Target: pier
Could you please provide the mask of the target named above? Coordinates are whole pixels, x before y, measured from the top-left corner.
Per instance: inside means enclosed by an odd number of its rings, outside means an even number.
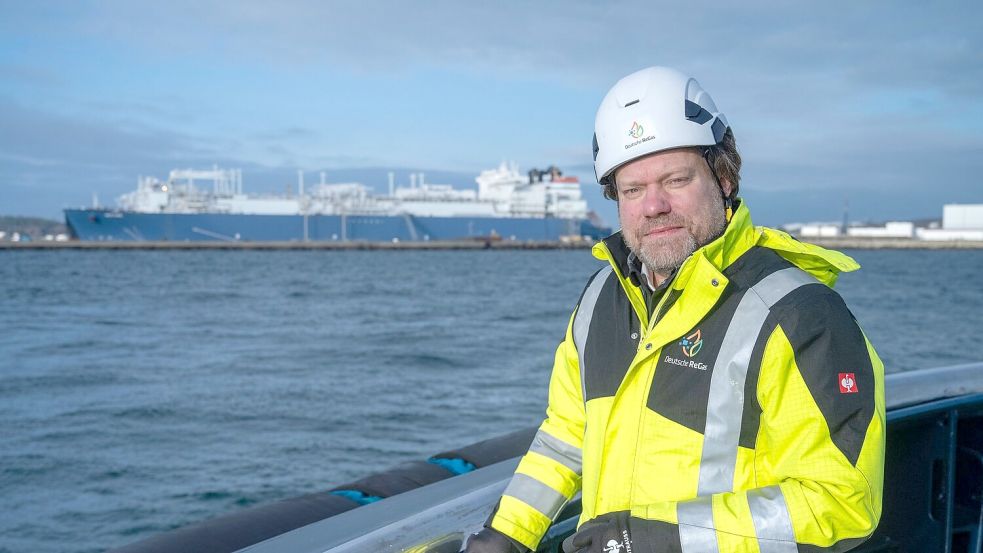
[[[594,243],[590,241],[545,241],[464,240],[460,241],[408,241],[402,242],[360,241],[296,241],[274,242],[226,241],[188,241],[184,242],[160,241],[74,241],[0,242],[0,250],[197,250],[370,250],[536,250],[589,249]]]
[[[471,240],[449,241],[406,241],[392,242],[370,241],[262,241],[75,241],[60,241],[0,242],[0,250],[330,250],[484,250],[565,250],[588,249],[595,243],[587,240],[555,241]],[[901,249],[924,250],[957,249],[983,249],[983,241],[956,240],[932,241],[914,239],[837,237],[802,240],[825,248],[841,250],[862,249]]]

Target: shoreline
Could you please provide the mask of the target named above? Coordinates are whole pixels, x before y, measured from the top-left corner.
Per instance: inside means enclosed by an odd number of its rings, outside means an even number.
[[[595,243],[588,241],[559,242],[555,241],[502,241],[465,240],[461,241],[393,242],[346,241],[302,242],[298,241],[280,242],[180,242],[158,241],[137,242],[93,241],[69,241],[65,242],[43,241],[21,242],[0,242],[0,250],[338,250],[342,251],[383,250],[570,250],[589,249]],[[983,249],[983,241],[930,241],[910,239],[857,238],[825,238],[800,241],[831,249],[917,249],[930,250],[953,249]]]
[[[799,241],[830,249],[864,249],[868,250],[889,249],[921,249],[925,250],[960,249],[983,249],[983,241],[957,240],[946,240],[942,241],[922,240],[910,238],[863,238],[849,237],[827,238],[815,238],[811,237],[807,239],[796,237]]]
[[[540,250],[589,249],[595,243],[587,241],[566,242],[546,241],[501,241],[466,240],[458,241],[398,242],[355,241],[339,242],[334,241],[240,242],[180,242],[158,241],[134,242],[95,241],[39,242],[0,242],[0,250],[18,250],[22,249],[49,250],[337,250],[342,251],[365,250]]]

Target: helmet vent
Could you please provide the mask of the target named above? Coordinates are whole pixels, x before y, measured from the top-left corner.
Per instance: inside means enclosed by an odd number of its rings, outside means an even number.
[[[712,119],[713,117],[707,110],[700,105],[687,99],[685,102],[685,114],[686,118],[701,125]]]
[[[719,117],[714,119],[712,126],[712,130],[716,143],[718,144],[722,141],[727,128],[727,126]]]
[[[639,99],[635,99],[635,100],[629,102],[624,105],[626,108],[632,105],[639,103],[640,100]]]

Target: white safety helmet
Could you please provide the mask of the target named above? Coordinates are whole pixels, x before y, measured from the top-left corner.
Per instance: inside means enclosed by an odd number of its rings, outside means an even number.
[[[599,183],[605,184],[617,168],[627,162],[655,152],[682,147],[715,145],[721,142],[728,127],[727,119],[696,80],[672,68],[655,66],[638,71],[623,78],[612,87],[602,101],[596,116],[593,146],[595,172]]]

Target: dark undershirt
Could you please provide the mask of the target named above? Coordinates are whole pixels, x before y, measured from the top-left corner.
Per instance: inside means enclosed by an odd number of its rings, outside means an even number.
[[[651,318],[656,307],[671,283],[675,272],[671,273],[654,291],[650,288],[643,264],[632,252],[628,255],[629,277],[630,281],[641,289],[649,317]]]

